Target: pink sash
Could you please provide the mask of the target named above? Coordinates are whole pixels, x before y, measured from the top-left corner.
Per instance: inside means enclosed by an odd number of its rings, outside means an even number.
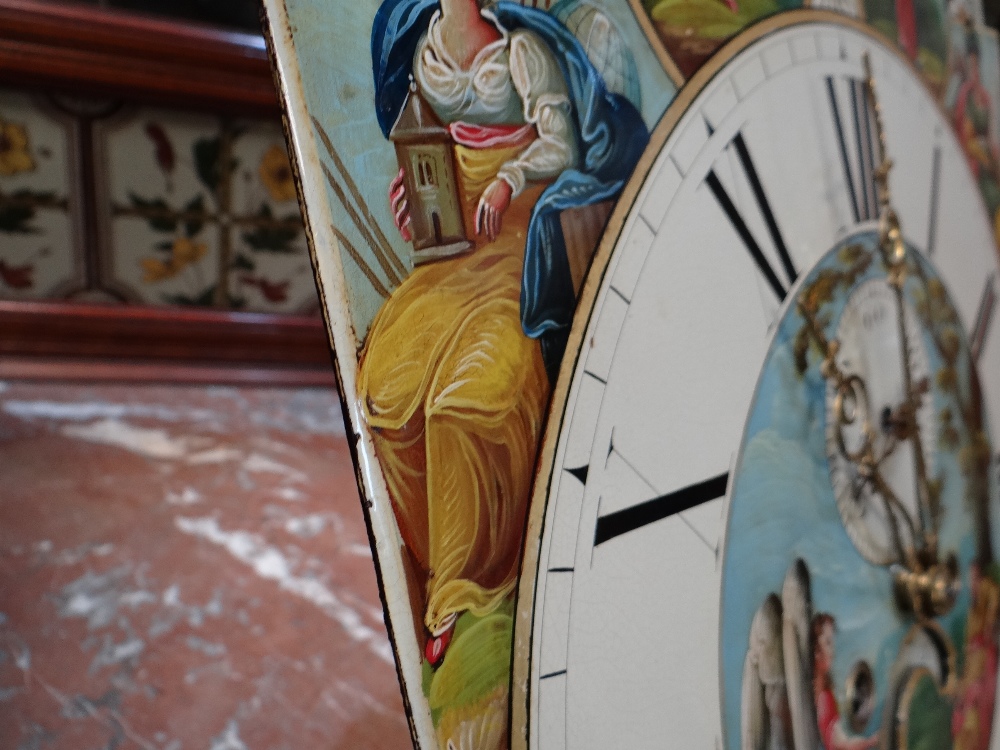
[[[534,126],[530,124],[520,125],[480,125],[461,122],[455,122],[448,126],[451,137],[456,144],[475,149],[502,148],[521,146],[526,146],[535,139],[535,133]]]

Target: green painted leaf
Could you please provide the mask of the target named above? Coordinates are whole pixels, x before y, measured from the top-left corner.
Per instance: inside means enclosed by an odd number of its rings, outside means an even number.
[[[204,220],[201,218],[190,218],[185,221],[185,230],[187,237],[192,238],[200,232],[204,225]],[[193,213],[200,214],[204,212],[204,196],[200,194],[187,204],[183,210],[187,213]]]
[[[35,209],[29,205],[21,204],[0,204],[0,231],[8,233],[25,234],[36,234],[39,230],[35,227],[31,226],[29,222],[35,217]]]
[[[39,203],[55,202],[56,198],[56,194],[52,191],[35,191],[25,188],[15,191],[10,196],[18,200],[22,200],[31,201]]]
[[[162,300],[168,304],[194,307],[215,307],[216,285],[213,284],[196,295],[178,294],[167,294],[161,295]],[[246,298],[230,295],[228,299],[228,308],[236,310],[243,309],[246,305]]]
[[[214,193],[217,192],[220,176],[219,162],[221,151],[221,137],[199,139],[193,144],[193,154],[197,175],[202,184]]]
[[[512,618],[505,614],[493,614],[473,624],[465,631],[455,636],[443,663],[434,676],[429,691],[429,703],[432,709],[465,706],[485,696],[509,680],[512,637]]]
[[[193,156],[198,177],[201,182],[214,194],[218,192],[222,173],[221,157],[222,153],[222,139],[220,135],[215,137],[199,139],[193,146]],[[237,169],[239,163],[237,159],[231,159],[229,168],[231,173]]]
[[[238,253],[232,261],[232,268],[237,270],[252,271],[256,270],[256,265],[252,260],[242,253]]]
[[[144,216],[152,230],[163,232],[174,232],[178,222],[171,214],[172,210],[162,198],[147,199],[130,192],[129,197],[133,207],[141,212],[149,212]]]
[[[217,286],[213,284],[196,295],[176,294],[166,294],[162,295],[163,300],[169,304],[186,306],[207,307],[213,306]]]
[[[299,236],[302,230],[299,214],[293,214],[290,218],[280,219],[274,218],[270,208],[267,204],[262,204],[255,217],[264,221],[260,224],[243,233],[242,238],[253,250],[257,251],[277,253],[294,253],[299,249],[292,244]]]

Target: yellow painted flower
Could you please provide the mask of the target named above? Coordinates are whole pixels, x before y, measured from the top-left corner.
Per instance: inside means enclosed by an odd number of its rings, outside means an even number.
[[[159,282],[172,277],[176,275],[169,263],[157,258],[144,258],[141,262],[143,273],[143,282],[148,284]]]
[[[12,176],[20,173],[34,171],[36,165],[30,151],[28,133],[24,126],[0,120],[0,176]]]
[[[263,156],[259,168],[259,177],[273,200],[280,202],[294,200],[296,196],[295,184],[285,148],[278,145],[271,145]]]
[[[175,240],[171,249],[171,255],[166,261],[158,258],[146,258],[141,261],[144,283],[155,283],[175,277],[186,267],[198,261],[207,254],[207,247],[205,243],[197,243],[189,238],[183,237]]]
[[[179,238],[174,242],[172,250],[172,257],[174,264],[178,267],[178,271],[190,264],[196,262],[206,255],[207,251],[207,247],[205,243],[196,243],[192,240],[188,238]]]

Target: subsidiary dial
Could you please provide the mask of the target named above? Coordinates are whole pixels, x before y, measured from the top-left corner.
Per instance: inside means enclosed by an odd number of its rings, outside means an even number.
[[[898,529],[903,547],[912,548],[916,542],[914,528],[920,513],[917,478],[914,471],[916,444],[911,440],[900,440],[896,430],[898,412],[906,397],[904,365],[898,355],[904,343],[910,353],[911,377],[914,382],[926,381],[930,377],[928,359],[916,315],[908,303],[903,306],[906,341],[901,341],[899,316],[893,290],[885,279],[873,279],[863,284],[852,293],[843,311],[837,330],[840,347],[836,359],[840,371],[858,377],[866,386],[869,415],[860,404],[847,404],[856,413],[853,422],[842,424],[837,417],[837,388],[833,382],[827,382],[827,453],[837,506],[849,536],[860,553],[870,562],[883,566],[902,562],[893,539],[893,526]],[[859,463],[848,460],[841,448],[841,439],[848,453],[860,452],[865,441],[864,424],[866,417],[874,433],[872,442],[878,469],[898,500],[900,505],[876,490]],[[937,438],[933,405],[929,396],[924,396],[916,415],[926,464],[931,467]]]

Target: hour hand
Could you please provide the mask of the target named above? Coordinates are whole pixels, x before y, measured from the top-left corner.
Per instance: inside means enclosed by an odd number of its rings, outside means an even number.
[[[882,413],[880,422],[883,433],[893,438],[898,442],[902,442],[917,437],[917,425],[916,416],[920,409],[925,395],[929,392],[929,382],[927,378],[922,378],[912,384],[911,392],[896,408],[885,407]]]

